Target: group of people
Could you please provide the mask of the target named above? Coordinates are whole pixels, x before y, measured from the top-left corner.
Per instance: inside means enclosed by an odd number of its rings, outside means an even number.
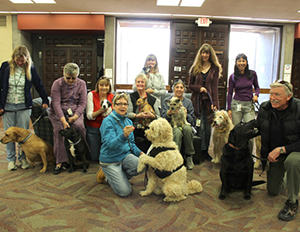
[[[2,63],[0,73],[0,113],[3,117],[4,130],[16,126],[28,129],[29,125],[32,102],[31,89],[32,83],[42,99],[42,107],[49,108],[49,117],[53,126],[54,138],[53,148],[56,159],[56,164],[53,174],[58,174],[68,166],[67,154],[59,131],[68,127],[73,126],[77,128],[87,140],[91,153],[91,161],[100,161],[100,168],[96,176],[99,182],[107,181],[116,194],[125,197],[132,192],[129,180],[134,176],[139,174],[137,170],[138,158],[140,154],[146,153],[151,144],[144,135],[144,129],[141,122],[145,119],[154,120],[159,117],[163,117],[170,121],[172,114],[177,113],[169,109],[167,102],[160,99],[167,92],[164,79],[158,68],[157,58],[151,54],[146,59],[144,67],[135,79],[133,87],[134,92],[128,95],[122,92],[113,95],[110,80],[103,76],[97,81],[95,89],[87,94],[86,83],[78,77],[80,71],[78,65],[74,63],[67,63],[64,67],[62,77],[54,81],[51,90],[51,101],[50,106],[47,94],[40,78],[32,62],[28,49],[24,46],[18,46],[14,50],[10,61]],[[270,195],[277,195],[287,187],[288,191],[288,198],[283,209],[279,212],[278,217],[283,220],[292,220],[297,212],[300,175],[300,100],[293,98],[293,88],[291,84],[285,81],[277,81],[270,85],[270,100],[261,104],[257,119],[262,139],[262,156],[270,162],[267,174],[267,190]],[[180,150],[183,143],[187,169],[193,169],[193,156],[195,152],[193,145],[194,127],[201,138],[202,153],[206,156],[209,144],[214,111],[219,110],[218,83],[222,73],[222,69],[215,52],[211,45],[203,44],[197,54],[189,74],[188,88],[192,93],[191,100],[184,96],[187,87],[182,80],[173,82],[173,92],[182,102],[187,114],[187,121],[191,124],[180,128],[173,128],[173,138]],[[235,125],[241,121],[247,122],[255,118],[255,112],[253,103],[258,102],[259,93],[260,89],[256,72],[249,69],[248,60],[246,54],[240,54],[236,57],[234,71],[228,81],[227,110]],[[14,142],[6,145],[8,170],[17,170],[16,157],[18,157],[22,169],[30,168],[23,153],[17,154]],[[135,101],[140,98],[146,98],[155,112],[141,112]],[[112,113],[107,116],[100,103],[105,99],[112,103]],[[86,108],[86,120],[84,123],[84,112]]]

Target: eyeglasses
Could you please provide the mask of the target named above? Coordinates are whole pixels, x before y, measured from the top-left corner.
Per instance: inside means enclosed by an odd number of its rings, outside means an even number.
[[[129,105],[128,103],[115,103],[116,106],[121,106],[125,107]]]
[[[289,85],[289,83],[283,80],[279,81],[278,83],[282,84],[286,86],[291,93],[292,91],[292,90]]]
[[[77,77],[64,77],[68,80],[73,79],[71,80],[76,80]]]

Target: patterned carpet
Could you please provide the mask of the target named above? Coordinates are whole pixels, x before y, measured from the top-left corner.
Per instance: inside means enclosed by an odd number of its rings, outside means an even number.
[[[188,196],[186,200],[176,203],[165,203],[162,196],[153,195],[146,197],[139,196],[139,191],[144,190],[143,181],[143,174],[132,179],[133,192],[131,196],[124,198],[117,197],[107,184],[98,184],[95,177],[98,167],[98,163],[92,163],[86,175],[79,170],[71,174],[65,171],[56,176],[52,174],[53,166],[49,167],[48,171],[43,174],[39,173],[41,166],[26,170],[19,168],[15,171],[8,171],[6,159],[5,146],[0,143],[0,231],[48,231],[172,231],[300,231],[299,215],[294,221],[286,222],[278,220],[277,215],[286,200],[286,193],[276,197],[267,196],[265,185],[257,186],[253,188],[251,200],[247,201],[243,199],[243,194],[240,190],[229,194],[224,201],[218,199],[220,188],[219,170],[220,166],[207,161],[195,166],[194,170],[188,172],[188,180],[196,179],[202,182],[204,190],[199,194]],[[261,177],[257,176],[262,170],[256,170],[254,180],[265,179],[266,173]],[[2,138],[3,128],[0,132]]]

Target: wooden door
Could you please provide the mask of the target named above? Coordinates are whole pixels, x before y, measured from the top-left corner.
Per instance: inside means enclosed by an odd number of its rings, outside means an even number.
[[[219,79],[219,84],[218,88],[219,94],[219,102],[220,108],[225,109],[226,109],[227,84],[228,74],[228,63],[229,41],[229,25],[225,24],[212,24],[207,28],[202,28],[201,44],[206,43],[207,43],[211,45],[214,49],[221,65],[222,65],[223,70],[222,74],[224,75]]]
[[[43,36],[43,40],[42,42],[43,46],[42,50],[43,70],[43,82],[45,86],[47,93],[50,94],[53,81],[63,76],[63,68],[66,63],[73,62],[79,65],[80,71],[79,78],[83,79],[87,84],[87,90],[89,91],[95,88],[95,84],[97,76],[97,65],[96,61],[97,57],[97,52],[96,37],[89,35],[78,36],[78,35],[49,35]]]
[[[291,84],[293,85],[293,89],[294,97],[296,98],[300,98],[300,41],[295,41],[294,45],[294,49],[293,60],[292,69]]]

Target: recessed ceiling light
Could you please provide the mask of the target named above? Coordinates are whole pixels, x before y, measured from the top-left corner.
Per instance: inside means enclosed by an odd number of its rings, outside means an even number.
[[[157,0],[157,6],[178,6],[180,1],[181,0]]]
[[[34,2],[38,4],[55,4],[57,3],[53,0],[31,0]]]
[[[13,3],[18,4],[32,4],[34,3],[30,0],[9,0]]]
[[[182,0],[180,6],[187,7],[201,7],[204,1],[205,0]]]

